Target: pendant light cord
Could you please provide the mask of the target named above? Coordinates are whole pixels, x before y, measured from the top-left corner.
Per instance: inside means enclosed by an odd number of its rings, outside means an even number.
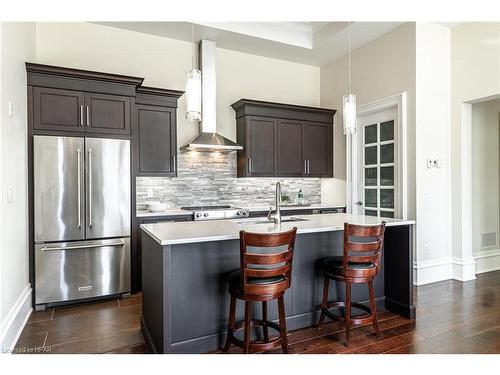
[[[192,51],[192,70],[194,70],[194,61],[195,57],[194,48],[194,24],[192,21],[191,26],[191,33]]]
[[[351,93],[351,22],[349,22],[348,31],[348,91],[350,95]]]

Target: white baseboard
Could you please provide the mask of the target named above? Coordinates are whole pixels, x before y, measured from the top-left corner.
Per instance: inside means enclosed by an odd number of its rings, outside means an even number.
[[[474,280],[476,279],[475,275],[476,273],[476,265],[473,257],[466,258],[462,258],[452,257],[452,279],[457,280],[464,282]]]
[[[491,250],[486,250],[473,254],[473,257],[476,263],[476,273],[482,273],[489,272],[497,270],[500,270],[500,249],[493,249]]]
[[[2,353],[11,353],[32,311],[32,300],[31,302],[32,289],[29,283],[24,289],[2,322],[0,328],[0,349]]]
[[[421,261],[413,264],[414,285],[423,285],[440,281],[447,280],[451,278],[451,258],[440,258],[431,260]]]
[[[475,278],[475,263],[473,258],[460,258],[447,257],[443,258],[421,261],[413,264],[414,285],[423,285],[446,280],[453,279],[464,282],[476,279]]]

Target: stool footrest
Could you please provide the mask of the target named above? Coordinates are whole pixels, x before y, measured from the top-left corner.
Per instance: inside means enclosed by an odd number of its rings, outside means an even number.
[[[352,302],[351,304],[351,308],[354,307],[363,310],[368,314],[364,314],[355,316],[351,316],[350,320],[352,324],[361,324],[368,323],[373,321],[375,317],[370,308],[360,303]],[[336,314],[330,311],[330,309],[344,307],[346,307],[346,302],[340,301],[336,301],[328,303],[327,307],[322,309],[322,310],[326,316],[333,320],[341,321],[345,322],[345,315]]]
[[[280,346],[284,338],[281,335],[276,337],[271,338],[268,342],[260,341],[256,341],[250,342],[250,351],[266,351],[274,349]],[[236,338],[234,334],[239,330],[244,329],[245,321],[240,321],[236,323],[234,328],[229,331],[229,338],[230,342],[239,347],[244,347],[244,343],[243,340]],[[266,321],[259,319],[250,319],[250,327],[252,328],[258,326],[267,327],[271,328],[275,330],[279,333],[281,332],[281,327],[277,323],[270,321]]]

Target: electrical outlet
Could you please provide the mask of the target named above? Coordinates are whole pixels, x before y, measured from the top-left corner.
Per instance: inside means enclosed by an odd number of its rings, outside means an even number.
[[[428,169],[435,168],[439,168],[441,167],[441,163],[440,159],[428,159],[430,158],[426,159],[426,165]]]

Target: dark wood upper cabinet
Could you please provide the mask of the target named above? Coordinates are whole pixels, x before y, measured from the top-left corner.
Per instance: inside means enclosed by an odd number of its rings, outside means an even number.
[[[84,92],[40,87],[34,87],[33,92],[33,125],[35,129],[44,130],[77,131],[83,131],[84,123]]]
[[[102,137],[108,136],[126,138],[130,137],[132,107],[136,94],[136,88],[142,83],[143,78],[134,77],[31,63],[26,63],[29,99],[31,106],[32,126],[34,134],[61,135],[69,134],[74,135]]]
[[[177,175],[177,148],[176,125],[176,116],[177,100],[183,93],[182,91],[168,90],[145,87],[141,87],[137,89],[136,103],[136,121],[137,127],[133,132],[133,139],[135,139],[137,160],[137,176],[163,176],[172,177]]]
[[[232,105],[236,113],[237,127],[237,142],[245,148],[238,152],[238,177],[333,177],[333,123],[335,110],[267,102],[246,99],[242,99]]]
[[[87,131],[98,133],[127,135],[130,134],[130,98],[126,96],[111,95],[96,93],[85,93],[85,112]]]
[[[293,176],[302,176],[306,171],[305,166],[306,164],[303,155],[303,134],[304,122],[291,120],[282,120],[281,118],[278,122],[277,133],[278,143],[277,147],[278,169],[278,176],[288,177]]]
[[[325,177],[333,177],[333,152],[332,143],[333,139],[332,132],[332,128],[330,124],[314,122],[307,122],[304,127],[303,150],[304,158],[306,161],[306,175],[310,176]]]
[[[172,118],[175,111],[171,109],[159,107],[138,105],[137,108],[138,124],[139,128],[138,139],[140,153],[139,154],[139,169],[140,173],[152,173],[150,174],[164,173],[169,174],[174,172],[174,162],[173,158],[175,145],[173,134],[175,134],[175,129],[173,129]]]
[[[247,132],[247,142],[245,146],[248,148],[247,165],[247,175],[257,177],[273,176],[276,175],[276,165],[275,156],[273,152],[276,141],[276,125],[277,121],[272,119],[255,117],[250,117],[248,120],[246,132]]]

